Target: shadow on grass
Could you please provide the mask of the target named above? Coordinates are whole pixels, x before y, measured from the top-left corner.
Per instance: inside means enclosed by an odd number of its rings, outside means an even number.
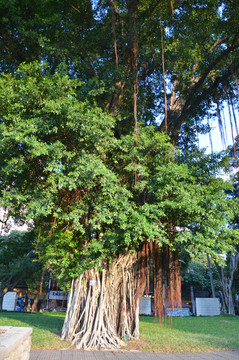
[[[65,313],[33,313],[11,312],[0,312],[0,326],[27,326],[40,329],[49,331],[57,335],[60,335],[64,321]]]

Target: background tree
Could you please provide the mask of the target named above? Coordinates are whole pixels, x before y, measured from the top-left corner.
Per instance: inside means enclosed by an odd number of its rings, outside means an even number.
[[[210,277],[209,276],[207,264],[207,260],[204,255],[201,258],[192,260],[188,265],[188,268],[184,270],[183,277],[183,284],[189,286],[192,284],[195,290],[207,290],[210,294],[210,296],[212,296],[211,287]],[[217,271],[217,268],[214,266],[212,269],[214,280],[215,289],[216,291],[220,291],[220,283]]]
[[[13,289],[22,282],[27,284],[28,283],[35,282],[35,287],[39,277],[40,265],[37,261],[36,255],[34,253],[34,244],[35,236],[34,232],[26,232],[12,231],[9,235],[0,237],[0,275],[2,291],[0,301],[0,305],[2,305],[2,299],[4,294],[8,291]]]
[[[235,308],[234,306],[235,300],[233,296],[233,285],[235,281],[235,274],[238,268],[239,258],[238,247],[238,243],[236,240],[232,251],[225,253],[226,257],[223,264],[217,264],[219,276],[221,284],[222,295],[223,307],[223,312],[235,315]],[[238,138],[236,138],[233,146],[230,146],[228,150],[230,158],[230,174],[233,180],[233,188],[227,192],[228,196],[235,199],[238,199],[238,143]],[[230,224],[230,228],[234,229],[234,233],[238,232],[239,225],[238,214]]]

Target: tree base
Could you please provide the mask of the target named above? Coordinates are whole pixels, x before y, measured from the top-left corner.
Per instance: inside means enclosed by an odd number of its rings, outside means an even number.
[[[121,256],[113,263],[108,265],[100,272],[95,269],[86,271],[80,276],[72,281],[70,296],[61,338],[63,340],[69,340],[76,345],[76,349],[114,349],[124,345],[123,339],[127,338],[137,338],[139,335],[139,293],[138,288],[139,282],[137,268],[137,253],[128,255]]]

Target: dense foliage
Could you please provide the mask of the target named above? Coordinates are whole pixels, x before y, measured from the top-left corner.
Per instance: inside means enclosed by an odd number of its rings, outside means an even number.
[[[220,239],[229,237],[231,229],[224,227],[235,212],[234,199],[227,199],[223,191],[230,188],[230,184],[217,177],[218,158],[209,157],[198,151],[191,159],[188,153],[187,159],[188,165],[180,156],[176,155],[167,135],[156,131],[154,127],[140,128],[138,135],[130,134],[117,138],[114,132],[116,125],[113,117],[102,112],[100,108],[89,103],[82,93],[83,83],[69,78],[64,67],[52,76],[47,66],[36,62],[29,65],[23,64],[14,75],[4,73],[0,79],[1,119],[0,127],[2,136],[0,144],[1,158],[1,202],[10,209],[12,214],[26,220],[33,219],[39,231],[38,249],[50,268],[54,269],[60,277],[69,278],[97,265],[104,259],[109,259],[122,252],[126,248],[135,250],[144,239],[170,244],[177,248],[184,246],[195,252],[226,252],[231,243]]]
[[[181,146],[193,141],[198,131],[205,131],[205,126],[200,122],[205,115],[215,118],[225,99],[235,99],[236,85],[239,64],[238,59],[238,18],[239,12],[237,0],[156,1],[134,0],[108,0],[100,1],[80,0],[66,1],[43,0],[40,7],[36,0],[0,1],[1,20],[0,36],[1,40],[1,71],[14,72],[22,62],[30,62],[36,60],[47,61],[52,75],[64,61],[69,65],[70,75],[86,82],[84,89],[86,95],[95,94],[99,107],[118,116],[117,129],[118,134],[126,133],[135,125],[135,121],[150,124],[162,122],[160,129],[166,129],[174,142],[179,141]],[[223,120],[219,117],[220,127]]]

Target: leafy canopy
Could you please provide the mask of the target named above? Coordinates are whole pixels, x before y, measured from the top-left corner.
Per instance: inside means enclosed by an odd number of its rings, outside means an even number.
[[[2,73],[0,80],[0,119],[1,205],[9,208],[11,213],[22,219],[33,219],[40,232],[39,241],[36,245],[41,259],[62,278],[73,277],[85,270],[110,259],[122,252],[136,249],[142,241],[146,239],[168,244],[176,248],[187,247],[196,252],[207,251],[217,252],[230,248],[230,241],[221,242],[229,234],[230,229],[225,227],[228,220],[233,217],[235,209],[234,200],[227,199],[224,192],[230,185],[217,177],[212,165],[215,160],[205,161],[204,155],[200,153],[186,163],[176,154],[166,133],[155,132],[155,127],[141,127],[137,135],[133,134],[117,137],[115,131],[115,118],[105,113],[83,94],[84,84],[76,79],[70,79],[63,65],[53,76],[45,64],[35,62],[30,64],[22,64],[15,74]]]

